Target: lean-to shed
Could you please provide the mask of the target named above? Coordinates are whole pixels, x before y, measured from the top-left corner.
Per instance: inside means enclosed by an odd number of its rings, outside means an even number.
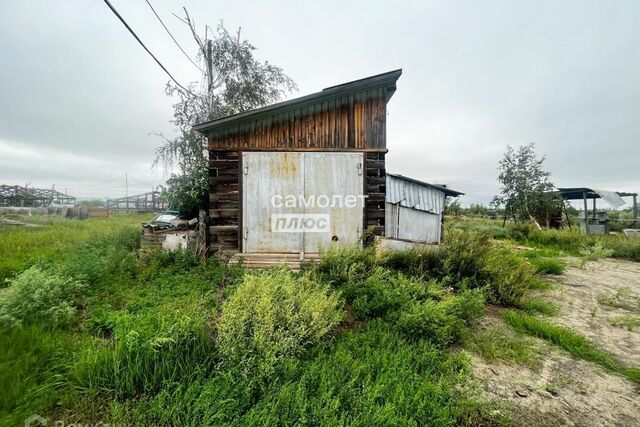
[[[387,239],[394,239],[410,243],[441,243],[444,210],[446,197],[456,197],[465,194],[442,186],[427,183],[400,175],[392,174],[386,174],[386,196],[385,235]],[[398,244],[394,247],[406,247],[407,245]]]
[[[255,254],[284,253],[304,255],[317,253],[332,242],[356,243],[366,228],[382,236],[385,229],[385,171],[387,103],[395,91],[401,69],[327,88],[317,93],[200,124],[193,128],[207,136],[208,141],[210,181],[209,238],[211,251],[225,250],[234,253]]]

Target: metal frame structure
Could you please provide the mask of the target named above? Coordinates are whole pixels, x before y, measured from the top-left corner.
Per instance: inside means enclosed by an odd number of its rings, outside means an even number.
[[[76,197],[67,195],[53,189],[46,189],[25,187],[17,185],[12,186],[6,185],[0,185],[0,206],[31,207],[41,207],[48,206],[52,204],[67,204],[72,205],[76,203]]]
[[[162,197],[161,192],[157,191],[150,192],[125,197],[107,200],[107,208],[111,211],[128,211],[151,212],[158,212],[168,209],[169,205]]]

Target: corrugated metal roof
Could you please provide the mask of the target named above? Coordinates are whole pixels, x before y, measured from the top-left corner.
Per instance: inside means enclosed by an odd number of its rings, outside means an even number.
[[[442,213],[444,209],[445,195],[451,195],[455,196],[463,194],[459,192],[409,178],[399,175],[387,174],[386,179],[386,202],[395,204],[398,203],[402,206],[416,209],[436,214]]]

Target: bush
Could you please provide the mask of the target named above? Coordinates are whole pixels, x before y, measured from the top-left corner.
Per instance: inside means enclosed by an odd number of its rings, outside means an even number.
[[[532,282],[534,275],[534,270],[531,264],[528,263],[517,254],[506,248],[497,248],[490,253],[485,262],[484,270],[488,278],[485,288],[485,294],[488,301],[495,304],[508,305],[515,305],[522,298]]]
[[[397,323],[401,331],[410,338],[417,339],[425,339],[435,346],[443,347],[460,341],[467,330],[466,326],[473,320],[484,314],[484,297],[481,291],[466,291],[458,295],[452,295],[441,301],[429,300],[409,302],[405,309],[400,313]]]
[[[526,240],[529,236],[532,230],[531,224],[526,223],[517,223],[509,226],[509,234],[511,238],[517,241],[522,241]]]
[[[369,247],[363,249],[357,245],[341,246],[331,245],[324,254],[318,265],[318,270],[325,280],[335,285],[340,285],[349,282],[359,281],[366,278],[371,272],[376,264],[376,259],[375,248]]]
[[[247,275],[234,294],[223,305],[217,328],[218,332],[217,341],[221,353],[233,363],[241,363],[250,370],[255,365],[268,373],[272,371],[280,359],[300,354],[307,345],[318,341],[332,329],[342,318],[337,297],[326,287],[314,282],[307,276],[302,276],[296,280],[291,272],[283,268],[278,268],[259,275]]]
[[[85,286],[81,282],[66,277],[37,265],[26,270],[8,281],[9,287],[0,292],[0,325],[11,327],[24,323],[29,324],[40,322],[55,328],[69,325],[75,316],[76,310],[74,306],[75,300]]]
[[[434,265],[424,267],[428,270],[430,275],[438,275],[449,284],[457,288],[462,283],[471,282],[471,286],[476,287],[482,286],[488,279],[485,267],[493,248],[488,235],[469,232],[461,232],[457,230],[452,230],[446,237],[445,244],[438,252],[439,260],[432,260]]]
[[[599,243],[594,244],[594,245],[581,248],[579,252],[581,256],[588,260],[596,260],[600,258],[607,257],[611,257],[615,251],[604,247]]]
[[[378,258],[378,264],[386,268],[407,272],[418,273],[422,271],[422,268],[426,262],[424,258],[429,255],[422,251],[415,249],[410,249],[408,250],[402,250],[386,251]]]

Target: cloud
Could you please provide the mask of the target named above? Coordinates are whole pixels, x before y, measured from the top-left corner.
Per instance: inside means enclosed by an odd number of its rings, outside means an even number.
[[[190,1],[187,6],[199,25],[214,25],[222,18],[229,29],[242,26],[243,34],[257,47],[256,56],[282,67],[299,84],[300,96],[334,84],[401,67],[405,69],[388,109],[388,170],[432,182],[445,183],[467,194],[467,202],[488,202],[497,189],[496,165],[507,144],[515,146],[535,142],[539,153],[547,156],[546,164],[558,186],[581,186],[630,191],[640,191],[640,119],[640,57],[636,54],[640,43],[640,3],[585,1],[550,2],[524,1],[401,2],[391,7],[381,0],[361,3],[333,0],[317,4],[302,4],[292,0],[265,3]],[[160,142],[153,132],[171,133],[172,100],[163,93],[167,77],[101,2],[68,1],[59,3],[44,1],[4,1],[0,3],[0,144],[0,181],[22,183],[31,180],[47,187],[56,182],[75,187],[93,185],[128,172],[144,182],[162,179],[150,171],[154,150]],[[142,39],[181,82],[198,81],[200,74],[179,52],[144,2],[119,1],[113,2]],[[187,52],[195,51],[189,32],[171,13],[181,11],[173,2],[157,0],[152,3]],[[98,193],[119,193],[123,189],[94,187]]]

